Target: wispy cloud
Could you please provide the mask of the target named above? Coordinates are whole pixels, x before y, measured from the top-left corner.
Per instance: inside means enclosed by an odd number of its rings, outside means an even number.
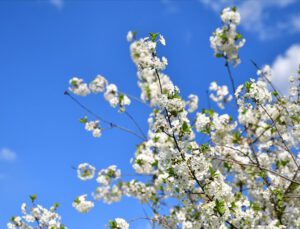
[[[290,46],[283,55],[278,55],[272,65],[272,82],[274,83],[275,87],[279,89],[282,93],[287,94],[289,86],[288,79],[288,77],[292,75],[296,76],[299,67],[300,61],[300,44],[295,44],[291,46]]]
[[[180,9],[174,0],[161,0],[161,3],[165,6],[167,13],[174,14],[174,13],[178,13]]]
[[[184,41],[187,46],[189,46],[192,40],[193,36],[192,32],[190,30],[186,30],[184,34]]]
[[[61,10],[63,8],[64,4],[64,0],[49,0],[49,3],[55,7],[59,10]]]
[[[241,26],[246,30],[250,32],[254,32],[258,35],[260,39],[267,39],[272,38],[278,36],[283,32],[287,32],[291,33],[296,32],[300,32],[300,15],[296,15],[290,14],[286,12],[282,13],[285,8],[293,5],[297,0],[248,0],[240,1],[234,0],[230,1],[231,5],[237,6],[242,18],[241,22]],[[218,13],[225,7],[230,5],[228,0],[199,0],[200,2],[209,7],[213,10]],[[276,13],[276,17],[271,17],[272,13],[272,10]],[[276,10],[280,10],[281,13],[275,12]]]
[[[0,150],[0,161],[4,161],[11,162],[15,161],[17,157],[15,152],[7,148],[3,148],[1,149]]]

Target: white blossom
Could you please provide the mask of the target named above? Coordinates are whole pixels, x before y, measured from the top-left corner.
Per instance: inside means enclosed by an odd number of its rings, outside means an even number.
[[[220,86],[214,81],[210,84],[209,90],[213,92],[210,94],[210,98],[215,102],[216,102],[219,108],[224,109],[224,105],[232,100],[232,95],[229,94],[228,88],[226,85]]]
[[[78,197],[74,200],[74,201],[72,205],[78,212],[82,213],[86,213],[90,211],[94,206],[94,203],[91,201],[86,200],[87,195],[82,195]]]
[[[90,91],[86,83],[84,83],[83,79],[77,78],[78,77],[74,77],[70,79],[69,82],[70,85],[69,90],[73,92],[73,93],[81,96],[85,96],[89,94],[90,92]]]
[[[128,42],[131,42],[132,41],[134,37],[134,33],[132,31],[128,31],[127,36],[128,37],[126,37]]]
[[[101,137],[102,131],[101,133],[101,128],[99,122],[100,124],[99,120],[95,120],[97,121],[86,121],[85,125],[85,129],[90,132],[92,132],[92,135],[97,138],[100,137]]]
[[[192,113],[193,112],[197,110],[198,108],[198,102],[199,100],[197,95],[192,94],[190,95],[189,95],[188,99],[189,97],[189,99],[187,103],[188,108],[188,112]]]
[[[106,78],[100,75],[97,75],[96,77],[89,85],[90,90],[94,93],[99,93],[104,91],[108,83],[106,79],[104,79]]]
[[[81,163],[80,165],[79,163],[77,170],[77,174],[78,178],[85,181],[86,180],[90,180],[94,178],[95,174],[95,167],[94,167],[87,163]]]
[[[159,41],[164,47],[166,44],[166,42],[163,36],[160,34],[159,37]]]
[[[115,218],[115,219],[109,222],[110,226],[111,229],[129,229],[129,224],[122,218]]]
[[[22,204],[21,209],[23,215],[21,216],[16,216],[12,217],[10,222],[7,224],[7,228],[10,229],[15,229],[20,228],[25,229],[41,228],[68,229],[61,222],[61,216],[56,213],[56,209],[57,209],[59,205],[57,203],[48,210],[40,205],[33,203],[34,200],[32,198],[32,206],[27,208],[27,204],[25,203]]]
[[[213,48],[214,52],[217,57],[224,57],[228,62],[232,62],[235,66],[240,63],[240,59],[238,53],[239,49],[244,46],[245,42],[240,33],[238,33],[236,29],[237,25],[239,25],[240,21],[240,15],[234,6],[233,8],[225,8],[221,14],[221,18],[224,24],[222,28],[217,28],[216,30],[210,38],[211,47]]]

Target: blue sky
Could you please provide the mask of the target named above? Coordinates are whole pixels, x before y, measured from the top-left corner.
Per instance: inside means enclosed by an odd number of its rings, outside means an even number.
[[[96,182],[80,182],[76,177],[76,172],[70,168],[82,162],[88,162],[100,169],[115,163],[125,173],[133,173],[129,163],[139,139],[116,130],[108,131],[99,139],[93,138],[77,120],[86,114],[62,93],[67,89],[69,78],[73,76],[84,77],[88,82],[98,74],[102,74],[123,91],[138,96],[139,92],[136,80],[136,70],[130,58],[126,35],[128,30],[136,30],[140,36],[145,36],[149,32],[161,32],[167,40],[167,46],[159,49],[160,54],[168,57],[169,65],[166,72],[181,89],[182,95],[186,98],[191,92],[199,95],[201,108],[207,106],[205,92],[211,81],[216,80],[221,84],[229,84],[229,80],[222,60],[213,58],[213,52],[209,46],[209,37],[215,28],[220,25],[218,11],[225,5],[222,0],[215,1],[213,5],[205,0],[188,0],[174,1],[170,0],[77,1],[47,0],[15,1],[0,2],[0,64],[0,102],[1,106],[0,121],[0,225],[2,229],[11,216],[20,213],[20,206],[23,201],[28,200],[28,195],[36,193],[41,204],[48,207],[55,202],[62,204],[59,211],[63,217],[63,222],[71,229],[87,228],[92,229],[101,228],[112,218],[120,216],[129,219],[144,216],[143,207],[134,200],[126,199],[120,203],[107,205],[97,202],[96,207],[87,215],[78,214],[71,206],[73,199],[80,194],[91,193],[96,186]],[[237,85],[254,76],[256,72],[249,60],[254,59],[260,65],[268,63],[275,69],[276,82],[285,90],[284,83],[300,62],[300,3],[293,0],[276,0],[272,1],[246,0],[237,5],[242,9],[243,20],[240,30],[248,42],[241,51],[242,64],[233,71]],[[100,95],[79,99],[104,117],[128,127],[134,128],[125,116],[110,108]],[[146,131],[146,118],[150,110],[139,104],[133,103],[128,110],[141,124]],[[134,222],[131,228],[144,228],[147,222]]]

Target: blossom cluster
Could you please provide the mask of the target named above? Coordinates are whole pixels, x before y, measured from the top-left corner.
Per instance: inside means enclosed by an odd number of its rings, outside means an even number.
[[[189,109],[187,109],[189,113],[191,113],[197,110],[198,108],[198,103],[199,99],[197,95],[191,94],[190,96],[189,94],[188,100],[186,104],[188,108]]]
[[[109,203],[120,201],[123,195],[136,198],[142,203],[149,203],[153,212],[153,217],[149,219],[151,223],[164,228],[228,228],[282,228],[287,227],[298,228],[300,224],[298,208],[300,204],[298,199],[291,199],[299,190],[299,183],[295,180],[298,175],[300,157],[297,151],[300,139],[300,110],[299,101],[296,97],[296,89],[292,89],[289,97],[282,97],[270,85],[271,69],[266,66],[259,70],[257,80],[251,79],[244,84],[237,87],[235,94],[238,110],[237,120],[228,114],[221,114],[211,109],[204,109],[198,113],[198,97],[191,94],[186,102],[181,96],[179,88],[173,84],[169,77],[162,72],[166,67],[165,61],[157,56],[156,47],[159,42],[158,35],[137,39],[135,34],[130,50],[133,61],[137,65],[138,84],[141,90],[141,99],[154,109],[148,119],[149,130],[146,139],[138,145],[134,156],[131,161],[135,173],[150,178],[142,181],[134,180],[124,180],[116,166],[111,166],[106,169],[100,170],[96,179],[98,186],[93,194],[94,199]],[[210,98],[222,108],[233,99],[226,86],[219,86],[215,81],[210,86]],[[231,21],[235,24],[239,21],[235,11],[234,13],[225,13],[221,19],[225,22]],[[207,143],[197,143],[197,131],[209,139]],[[299,80],[291,77],[291,87],[299,89]],[[195,119],[192,123],[189,116],[190,112],[196,112]],[[110,223],[111,228],[118,228],[116,219]],[[169,205],[169,214],[163,209],[164,202]]]
[[[84,181],[87,180],[93,179],[95,175],[95,167],[94,167],[87,163],[82,163],[78,165],[77,172],[77,177],[82,180]]]
[[[185,229],[202,228],[300,228],[300,199],[298,194],[300,190],[300,95],[300,77],[290,77],[291,84],[288,96],[282,96],[271,83],[272,72],[269,66],[265,66],[258,70],[257,79],[250,79],[233,91],[236,101],[237,113],[236,117],[208,108],[198,112],[198,96],[191,95],[184,101],[179,89],[164,72],[167,66],[167,58],[158,56],[157,45],[165,45],[165,39],[158,33],[150,33],[147,37],[138,39],[136,33],[128,32],[127,39],[130,43],[131,57],[137,69],[138,85],[141,91],[141,100],[152,109],[148,118],[148,133],[137,146],[131,162],[134,173],[129,176],[124,176],[115,164],[96,172],[96,168],[86,163],[80,164],[77,169],[78,178],[83,181],[95,180],[95,189],[92,195],[95,201],[102,201],[109,204],[121,200],[123,196],[136,198],[142,204],[146,204],[153,213],[145,218],[154,226],[158,225],[161,228],[181,228]],[[211,40],[211,44],[216,54],[226,58],[227,64],[231,62],[236,65],[240,62],[237,51],[245,42],[235,30],[241,19],[236,8],[225,8],[221,15],[224,26],[216,31]],[[94,84],[89,86],[79,79],[74,79],[70,91],[84,95],[91,91],[101,91],[112,106],[123,106],[119,99],[117,103],[114,98],[119,96],[116,86],[108,84],[100,77]],[[230,103],[232,99],[227,86],[219,86],[215,81],[210,86],[210,97],[222,109],[225,103]],[[73,205],[79,212],[89,212],[94,206],[94,202],[88,200],[85,194],[75,199]],[[127,229],[130,225],[123,219],[117,218],[109,222],[109,227]],[[99,128],[98,122],[90,122],[86,119],[82,120],[89,132]]]
[[[83,213],[87,213],[94,207],[94,203],[91,201],[86,200],[87,195],[85,194],[86,195],[82,195],[78,197],[74,200],[72,205],[78,212]]]
[[[224,105],[232,100],[232,95],[229,94],[229,91],[227,86],[226,85],[220,86],[214,81],[210,84],[209,90],[213,93],[210,94],[210,98],[217,104],[219,108],[224,109]]]
[[[110,229],[129,229],[129,225],[124,219],[120,218],[116,218],[116,219],[110,221],[109,223]]]
[[[232,62],[235,66],[240,63],[240,59],[238,54],[238,50],[245,45],[245,39],[243,39],[241,34],[237,32],[237,27],[240,23],[240,15],[235,6],[231,8],[228,7],[223,10],[221,14],[221,19],[224,25],[220,28],[217,28],[216,30],[210,38],[210,44],[214,51],[216,57],[224,57],[228,62]]]
[[[61,222],[61,216],[56,213],[56,211],[59,206],[59,204],[55,204],[49,209],[47,209],[35,203],[36,197],[36,195],[31,195],[30,198],[32,202],[30,207],[25,203],[22,204],[21,207],[22,216],[16,216],[12,217],[10,222],[7,224],[7,228],[10,229],[15,229],[19,228],[26,229],[68,229]]]
[[[73,77],[69,80],[69,84],[70,84],[69,90],[75,94],[81,96],[85,96],[91,93],[91,92],[95,94],[102,93],[104,93],[104,97],[107,102],[114,108],[119,107],[119,112],[124,112],[125,110],[125,106],[130,105],[131,101],[128,97],[128,96],[124,94],[119,92],[117,86],[114,84],[109,84],[105,77],[101,76],[102,75],[97,75],[95,79],[88,84],[84,82],[84,80],[77,77]]]

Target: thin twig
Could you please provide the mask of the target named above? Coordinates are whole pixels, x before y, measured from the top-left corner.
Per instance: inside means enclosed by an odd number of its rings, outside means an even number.
[[[142,100],[137,97],[130,94],[119,91],[121,94],[125,94],[126,95],[130,98],[142,104],[147,106],[147,107],[151,108],[151,106],[149,104]]]
[[[238,106],[237,99],[235,95],[236,89],[236,88],[233,77],[228,61],[226,60],[225,66],[227,70],[231,83],[233,92],[233,96],[235,100],[236,105]]]
[[[123,131],[131,134],[143,140],[145,140],[146,139],[133,131],[129,129],[116,124],[108,121],[97,114],[88,108],[80,102],[68,92],[66,90],[63,94],[69,96],[74,102],[84,110],[90,114],[104,123],[108,125],[112,128],[117,128]]]
[[[211,159],[216,160],[217,160],[233,163],[239,164],[239,165],[243,166],[256,167],[262,170],[269,172],[286,180],[300,185],[300,182],[296,181],[285,176],[280,174],[280,173],[277,172],[267,168],[253,164],[244,163],[234,160],[227,159],[215,157]]]
[[[140,126],[133,116],[127,111],[125,111],[124,114],[132,121],[139,131],[144,138],[144,139],[148,139],[147,138],[145,134]]]
[[[289,153],[292,158],[294,162],[298,169],[299,167],[298,163],[295,157],[292,152],[291,152],[289,148],[285,142],[285,141],[282,136],[277,126],[275,121],[272,117],[264,107],[262,104],[259,104],[260,106],[265,112],[273,123],[276,130],[285,148],[288,153],[289,151]]]

